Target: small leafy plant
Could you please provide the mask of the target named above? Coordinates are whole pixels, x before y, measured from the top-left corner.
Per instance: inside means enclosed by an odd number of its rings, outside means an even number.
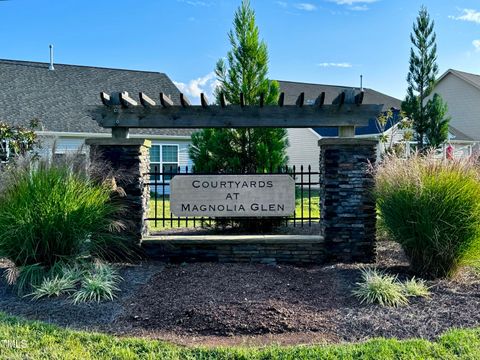
[[[406,296],[411,297],[423,297],[427,298],[430,297],[431,293],[430,294],[429,288],[426,284],[424,280],[418,279],[417,280],[414,276],[412,279],[408,280],[403,283],[404,289]]]
[[[72,292],[75,288],[75,282],[71,279],[67,277],[63,276],[61,277],[57,275],[53,278],[49,279],[44,279],[41,285],[35,288],[34,292],[32,294],[34,300],[39,299],[45,297],[57,297],[64,294]]]
[[[92,301],[113,300],[116,292],[120,291],[118,284],[122,279],[114,268],[107,264],[99,262],[89,263],[77,264],[73,266],[65,267],[58,271],[63,275],[57,275],[45,278],[41,284],[35,287],[33,292],[29,295],[35,300],[46,297],[57,297],[63,295],[69,295],[75,304],[76,303]]]
[[[397,276],[389,275],[375,269],[364,268],[362,270],[362,281],[357,284],[357,289],[353,290],[353,294],[360,299],[361,303],[366,303],[370,304],[374,303],[378,303],[383,306],[391,306],[396,307],[408,304],[408,299],[404,292],[402,284],[397,281]]]
[[[73,302],[76,303],[94,301],[99,302],[103,300],[113,300],[116,292],[120,291],[118,284],[122,279],[112,267],[98,262],[91,271],[87,271],[81,283],[80,289],[75,292],[72,296]]]

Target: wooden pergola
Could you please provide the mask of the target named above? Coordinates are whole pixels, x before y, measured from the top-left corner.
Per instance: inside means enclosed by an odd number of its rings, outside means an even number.
[[[184,95],[180,94],[179,105],[175,105],[171,98],[161,92],[157,101],[142,93],[138,94],[140,101],[136,101],[126,92],[107,94],[103,92],[99,95],[104,106],[95,107],[91,115],[103,128],[112,128],[112,136],[116,138],[127,138],[130,128],[256,128],[299,128],[338,127],[340,137],[354,137],[356,126],[367,126],[370,119],[375,117],[381,112],[383,105],[378,104],[363,104],[364,93],[351,90],[346,90],[338,94],[331,104],[325,104],[325,93],[320,93],[312,105],[305,104],[305,95],[302,91],[299,95],[295,105],[285,105],[285,93],[280,94],[277,105],[264,105],[263,96],[259,96],[259,105],[245,105],[243,94],[240,94],[239,105],[228,104],[222,95],[219,105],[209,104],[205,95],[201,93],[201,105],[192,105]]]
[[[320,139],[319,144],[319,175],[322,227],[314,245],[316,250],[304,250],[313,262],[332,261],[350,262],[354,261],[371,262],[375,259],[375,235],[376,209],[371,190],[373,183],[372,175],[366,164],[375,164],[377,140],[371,139],[355,138],[355,126],[365,126],[382,111],[383,105],[363,104],[364,93],[347,90],[338,94],[330,104],[325,103],[325,93],[321,93],[312,104],[305,104],[305,93],[300,93],[294,105],[285,105],[285,94],[281,94],[276,105],[265,105],[263,97],[259,97],[258,105],[245,104],[244,96],[240,94],[239,105],[228,104],[222,95],[218,104],[210,104],[202,93],[200,105],[192,105],[182,93],[178,102],[174,102],[170,97],[162,93],[155,100],[143,93],[139,94],[138,102],[126,92],[108,94],[100,93],[103,104],[92,109],[92,116],[102,127],[112,129],[112,139],[96,138],[86,140],[92,148],[91,154],[99,153],[111,164],[113,169],[120,170],[126,175],[121,185],[125,191],[124,201],[132,224],[129,230],[133,241],[140,242],[148,229],[146,222],[149,211],[148,201],[150,194],[148,171],[150,141],[143,139],[129,139],[129,129],[156,128],[256,128],[260,127],[281,128],[301,128],[338,127],[340,139]],[[302,262],[301,255],[290,255]],[[276,256],[278,248],[268,256]],[[297,241],[293,246],[302,246]],[[282,243],[273,246],[282,248]]]

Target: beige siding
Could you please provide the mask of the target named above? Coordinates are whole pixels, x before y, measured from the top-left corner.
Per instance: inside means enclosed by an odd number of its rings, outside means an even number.
[[[434,91],[442,96],[443,99],[447,102],[449,110],[449,114],[452,118],[451,125],[476,140],[480,140],[480,90],[454,75],[448,74],[442,81],[438,83]]]
[[[298,169],[303,165],[306,169],[310,164],[312,167],[312,171],[318,172],[319,166],[319,148],[318,144],[319,136],[315,135],[311,129],[299,128],[301,129],[288,129],[289,146],[287,152],[289,159],[289,166],[295,165]]]

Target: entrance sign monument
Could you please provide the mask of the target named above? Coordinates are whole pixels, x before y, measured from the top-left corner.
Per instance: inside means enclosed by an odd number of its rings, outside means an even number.
[[[209,104],[202,93],[200,105],[192,105],[182,93],[172,97],[162,93],[155,100],[143,93],[134,98],[127,92],[101,93],[102,106],[93,106],[91,115],[101,127],[111,129],[112,138],[93,138],[86,141],[92,157],[98,154],[116,170],[125,175],[118,178],[118,185],[124,189],[125,195],[121,200],[128,212],[130,225],[125,231],[134,243],[156,249],[157,256],[178,261],[199,260],[230,262],[275,262],[301,264],[332,262],[373,262],[376,254],[376,206],[372,191],[374,180],[368,164],[376,164],[378,140],[355,137],[355,128],[366,126],[384,110],[383,104],[363,104],[364,92],[353,89],[346,89],[332,99],[323,92],[312,102],[306,103],[304,92],[295,100],[281,92],[276,105],[265,105],[261,95],[257,106],[245,104],[243,93],[239,98],[239,105],[228,104],[222,95],[218,104]],[[239,236],[236,240],[210,241],[204,239],[166,240],[161,236],[158,240],[149,239],[147,223],[150,211],[151,179],[149,157],[150,141],[139,138],[129,138],[129,129],[148,129],[253,128],[308,128],[329,127],[338,129],[338,137],[319,139],[319,191],[321,224],[316,235],[286,235],[281,239],[267,239],[261,234],[255,234],[253,239],[247,240]],[[174,214],[178,216],[178,225],[182,220],[187,224],[191,215],[215,217],[248,217],[261,226],[261,217],[288,216],[294,211],[294,179],[285,174],[237,175],[216,175],[211,178],[201,174],[173,175],[168,184],[163,177],[152,185],[163,187],[171,185],[171,205]],[[165,211],[166,205],[164,196],[161,208]]]
[[[172,213],[176,216],[240,217],[279,217],[290,216],[295,211],[295,182],[292,176],[288,175],[176,175],[171,181],[171,193],[170,197]]]

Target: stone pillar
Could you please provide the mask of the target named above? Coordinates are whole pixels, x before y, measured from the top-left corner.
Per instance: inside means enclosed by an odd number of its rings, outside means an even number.
[[[125,192],[126,196],[122,198],[125,208],[127,231],[128,236],[132,238],[132,241],[140,244],[143,235],[147,234],[148,230],[146,221],[144,220],[148,215],[148,209],[150,194],[150,189],[146,185],[149,181],[147,174],[150,170],[149,150],[152,143],[148,140],[142,139],[100,138],[86,139],[86,145],[90,145],[90,153],[93,158],[98,157],[104,161],[108,162],[115,174],[118,174],[115,179],[118,186],[122,188]]]
[[[326,260],[334,262],[373,262],[375,258],[376,214],[375,200],[372,194],[374,183],[373,175],[368,171],[368,162],[374,164],[376,160],[376,147],[378,143],[377,140],[352,138],[328,138],[319,140],[320,152],[320,189],[321,211],[321,234],[324,238],[326,249]]]

